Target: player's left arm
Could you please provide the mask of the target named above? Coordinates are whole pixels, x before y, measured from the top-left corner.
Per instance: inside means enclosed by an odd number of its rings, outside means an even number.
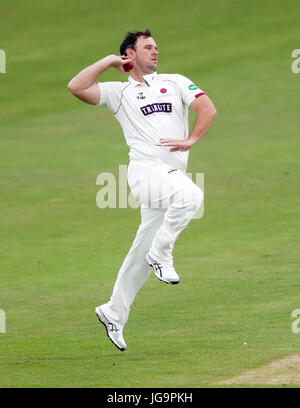
[[[186,140],[166,139],[160,139],[160,143],[167,146],[173,147],[169,151],[187,151],[193,146],[201,139],[202,139],[207,132],[213,120],[217,113],[216,109],[213,103],[207,95],[203,94],[197,98],[190,104],[190,108],[196,112],[196,117],[195,122],[193,128],[190,133],[188,138]]]

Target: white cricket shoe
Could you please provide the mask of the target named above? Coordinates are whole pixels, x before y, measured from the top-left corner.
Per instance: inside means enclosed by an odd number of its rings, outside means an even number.
[[[163,263],[155,261],[149,254],[147,255],[146,256],[146,260],[149,264],[154,270],[155,276],[160,280],[168,284],[178,284],[179,282],[179,277],[174,268],[173,264],[171,263]]]
[[[116,325],[108,320],[104,314],[101,308],[101,306],[99,306],[95,308],[95,310],[96,314],[100,322],[104,325],[106,329],[107,335],[112,342],[119,350],[124,351],[127,347],[127,346],[123,337],[123,330],[124,326]]]

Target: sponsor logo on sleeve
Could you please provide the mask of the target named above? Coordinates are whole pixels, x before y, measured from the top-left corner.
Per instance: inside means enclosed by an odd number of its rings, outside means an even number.
[[[192,84],[190,85],[189,85],[188,89],[190,90],[194,90],[199,89],[198,86],[194,85],[196,84]]]

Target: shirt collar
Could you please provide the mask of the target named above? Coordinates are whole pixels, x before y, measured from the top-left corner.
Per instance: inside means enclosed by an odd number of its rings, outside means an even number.
[[[143,76],[143,77],[147,82],[150,85],[155,81],[157,76],[157,72],[156,71],[150,74],[144,75]],[[134,86],[142,85],[144,83],[135,80],[130,76],[129,75],[128,79],[133,85]]]

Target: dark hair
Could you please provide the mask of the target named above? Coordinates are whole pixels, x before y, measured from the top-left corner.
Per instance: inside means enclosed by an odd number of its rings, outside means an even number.
[[[126,52],[127,49],[130,48],[134,50],[136,49],[136,43],[138,38],[142,36],[147,37],[152,37],[150,29],[146,29],[145,31],[141,31],[127,32],[121,45],[120,46],[120,55],[127,55]]]

